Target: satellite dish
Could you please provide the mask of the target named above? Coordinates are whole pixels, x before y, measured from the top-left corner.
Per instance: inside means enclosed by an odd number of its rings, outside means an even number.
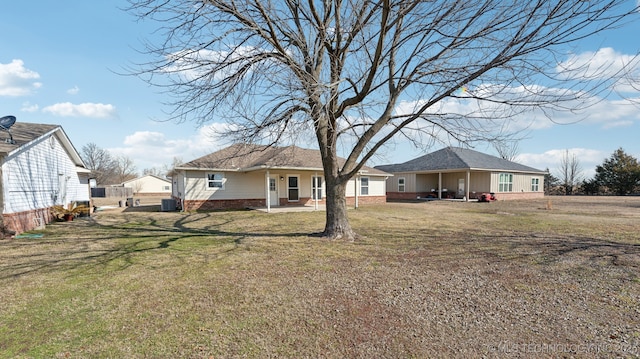
[[[0,119],[0,127],[5,130],[9,130],[9,129],[16,121],[16,117],[14,116],[9,115],[1,118]]]
[[[8,115],[1,118],[0,119],[0,130],[4,130],[8,132],[10,136],[10,138],[9,139],[5,139],[5,142],[11,144],[15,144],[15,142],[13,139],[10,129],[11,126],[15,124],[16,120],[15,116]]]

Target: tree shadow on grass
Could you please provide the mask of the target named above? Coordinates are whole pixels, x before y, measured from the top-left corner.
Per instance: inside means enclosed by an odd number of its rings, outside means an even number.
[[[141,253],[157,251],[169,251],[177,256],[203,255],[187,244],[179,246],[180,242],[202,239],[198,246],[213,249],[213,260],[221,259],[242,247],[248,246],[246,238],[267,237],[288,237],[303,236],[307,233],[263,233],[247,231],[230,231],[222,228],[233,225],[234,220],[232,216],[221,216],[211,213],[204,213],[158,216],[158,213],[150,214],[125,215],[123,220],[119,218],[96,220],[92,218],[81,219],[71,222],[53,224],[46,230],[43,238],[35,239],[17,239],[0,242],[0,279],[16,278],[33,273],[45,273],[78,269],[94,270],[100,268],[111,270],[123,270],[135,264],[141,264],[137,260]],[[195,223],[201,227],[193,227]]]
[[[635,278],[640,274],[640,242],[573,234],[497,231],[492,233],[452,232],[442,232],[432,228],[428,231],[417,229],[402,229],[394,228],[389,232],[378,230],[373,241],[355,242],[355,246],[361,246],[379,261],[394,260],[407,261],[413,263],[424,263],[429,266],[446,268],[471,267],[481,264],[486,265],[544,266],[549,267],[560,266],[582,268],[615,268],[627,272]]]

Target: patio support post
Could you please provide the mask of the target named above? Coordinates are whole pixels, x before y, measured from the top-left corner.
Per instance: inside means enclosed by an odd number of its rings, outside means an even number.
[[[183,182],[182,191],[181,195],[179,196],[181,201],[181,212],[185,212],[186,199],[187,195],[187,171],[183,169],[182,174],[183,174],[182,179]]]
[[[442,199],[442,173],[440,172],[438,172],[438,199]]]
[[[266,172],[266,201],[267,213],[270,213],[270,173],[268,169]]]
[[[354,191],[355,199],[354,204],[354,208],[357,209],[358,207],[358,190],[359,174],[355,176]]]
[[[466,174],[465,195],[465,199],[468,203],[469,200],[470,188],[470,170],[467,170]]]
[[[319,191],[318,190],[318,173],[316,172],[313,179],[313,184],[312,188],[314,201],[314,206],[315,210],[318,210],[318,197],[317,195]]]

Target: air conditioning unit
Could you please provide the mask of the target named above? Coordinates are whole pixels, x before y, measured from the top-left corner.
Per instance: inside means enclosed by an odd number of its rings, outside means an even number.
[[[161,202],[161,211],[165,212],[166,211],[175,211],[177,207],[177,204],[175,199],[162,199]]]

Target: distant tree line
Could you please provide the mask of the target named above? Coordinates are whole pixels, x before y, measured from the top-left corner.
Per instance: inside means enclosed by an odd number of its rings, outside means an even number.
[[[608,158],[604,160],[601,165],[596,166],[596,173],[594,177],[589,179],[584,179],[581,174],[582,170],[579,161],[575,155],[571,155],[567,150],[561,161],[558,173],[559,177],[555,177],[548,169],[545,178],[545,193],[553,195],[569,195],[573,194],[596,195],[623,195],[636,194],[640,193],[640,164],[636,158],[628,154],[620,147]]]
[[[98,186],[118,185],[130,180],[137,178],[139,174],[132,159],[126,156],[120,156],[112,155],[108,150],[101,148],[94,143],[89,143],[81,148],[81,156],[87,168],[91,170]],[[171,174],[173,168],[182,161],[178,158],[174,158],[172,165],[166,165],[160,168],[147,168],[142,170],[142,175],[153,175],[161,178],[165,178]]]

